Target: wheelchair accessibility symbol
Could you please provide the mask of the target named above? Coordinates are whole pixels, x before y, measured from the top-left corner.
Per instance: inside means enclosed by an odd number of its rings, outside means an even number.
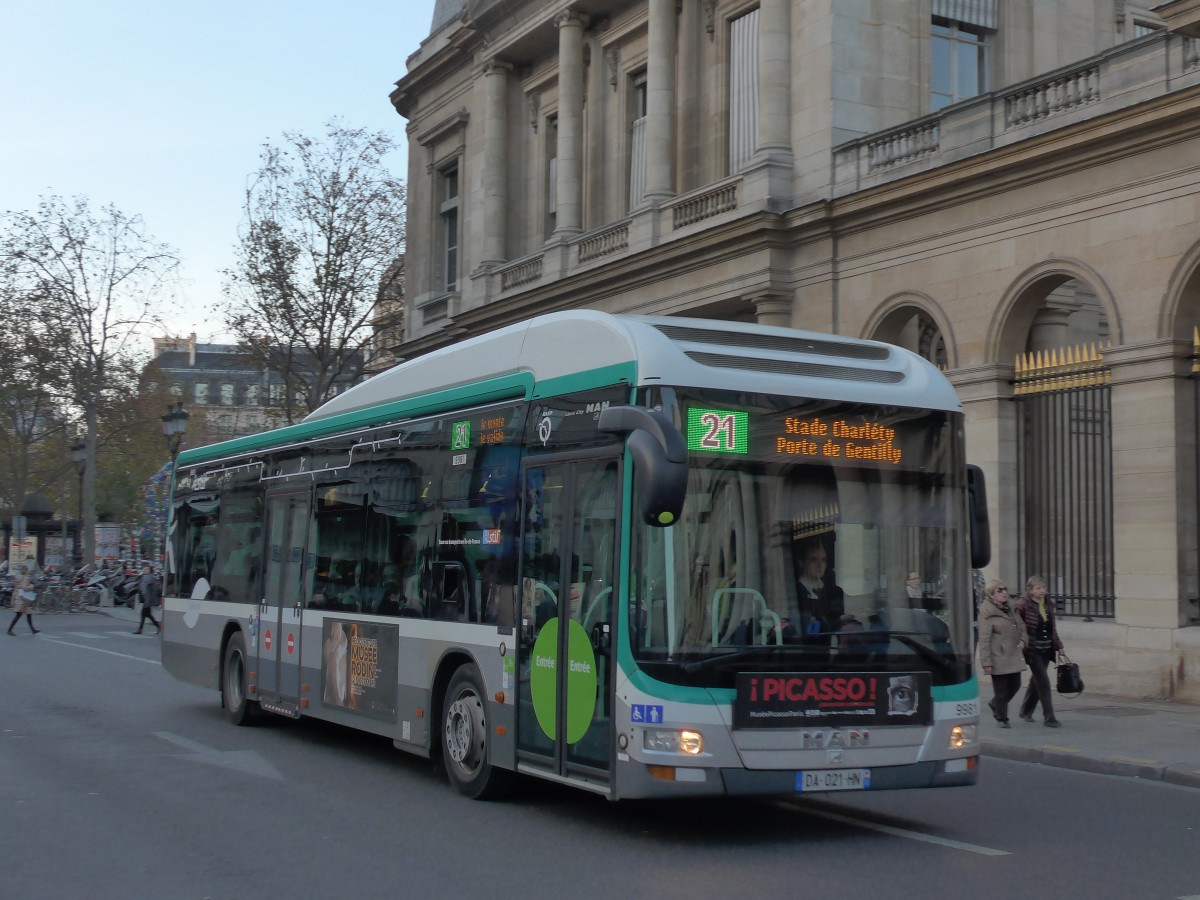
[[[653,705],[633,704],[631,707],[631,718],[634,723],[657,724],[662,722],[663,718],[663,706],[659,705]]]

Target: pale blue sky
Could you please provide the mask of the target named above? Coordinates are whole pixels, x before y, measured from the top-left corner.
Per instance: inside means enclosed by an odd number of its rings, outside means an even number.
[[[178,249],[183,265],[182,303],[166,317],[174,331],[196,331],[201,340],[222,339],[224,330],[215,308],[222,282],[218,271],[231,265],[246,178],[257,168],[262,143],[280,140],[283,130],[319,135],[326,120],[339,115],[348,125],[389,132],[402,149],[390,160],[392,172],[406,179],[404,120],[390,107],[388,92],[406,71],[405,60],[428,34],[435,0],[319,2],[315,0],[211,0],[201,3],[171,3],[160,0],[0,0],[0,83],[5,87],[0,117],[0,211],[33,209],[40,194],[87,195],[94,209],[111,202],[126,213],[142,215],[151,234]]]

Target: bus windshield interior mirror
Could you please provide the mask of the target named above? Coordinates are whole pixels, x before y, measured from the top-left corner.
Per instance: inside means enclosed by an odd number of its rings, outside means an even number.
[[[987,508],[985,482],[983,472],[977,465],[967,465],[967,483],[969,510],[971,559],[972,568],[981,569],[989,564],[991,556],[990,527]]]
[[[602,431],[628,434],[628,446],[634,461],[638,512],[643,522],[652,526],[665,527],[674,524],[682,511],[687,485],[687,449],[683,437],[667,415],[660,411],[632,406],[609,406],[601,412],[597,427]]]

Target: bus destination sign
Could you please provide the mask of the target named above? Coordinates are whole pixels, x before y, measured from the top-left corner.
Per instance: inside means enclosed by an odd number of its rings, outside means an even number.
[[[903,457],[902,449],[896,445],[896,429],[874,422],[852,423],[841,418],[829,419],[818,416],[803,418],[788,416],[783,421],[781,432],[775,439],[775,454],[782,456],[822,458],[839,458],[876,461],[899,464]]]
[[[778,458],[801,460],[842,460],[900,465],[905,456],[896,428],[873,421],[864,420],[854,421],[848,416],[755,416],[747,411],[689,407],[687,411],[687,446],[691,452],[735,454],[765,453]],[[754,435],[750,433],[754,421]]]

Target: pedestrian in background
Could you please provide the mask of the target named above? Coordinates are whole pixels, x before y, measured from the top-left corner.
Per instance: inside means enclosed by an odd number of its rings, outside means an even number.
[[[161,603],[162,591],[158,578],[154,574],[150,565],[145,565],[138,584],[138,592],[142,602],[139,625],[134,634],[141,634],[146,620],[154,624],[159,634],[162,630],[160,622],[153,617],[153,609]]]
[[[23,613],[26,617],[31,633],[38,634],[40,630],[33,626],[31,610],[33,602],[36,598],[36,592],[27,565],[21,565],[13,586],[13,607],[16,613],[7,630],[7,635],[14,636],[13,628]]]
[[[994,695],[988,704],[1001,728],[1009,728],[1008,704],[1021,688],[1021,673],[1025,670],[1024,654],[1026,627],[1009,598],[1008,588],[998,581],[992,581],[985,590],[985,598],[979,609],[979,663],[983,672],[991,677]]]
[[[1046,602],[1046,585],[1042,577],[1034,575],[1027,580],[1025,591],[1018,600],[1017,610],[1026,625],[1025,657],[1031,671],[1031,679],[1020,707],[1020,717],[1027,722],[1033,722],[1033,714],[1040,701],[1043,709],[1044,723],[1047,727],[1062,727],[1053,710],[1053,694],[1048,672],[1049,665],[1064,647],[1058,635],[1053,605]]]

